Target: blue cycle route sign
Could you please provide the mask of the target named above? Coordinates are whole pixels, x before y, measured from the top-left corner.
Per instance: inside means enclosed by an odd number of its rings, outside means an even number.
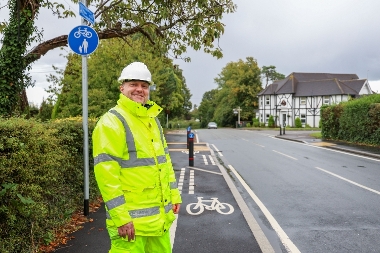
[[[71,31],[68,36],[68,44],[71,49],[72,50],[77,54],[84,56],[88,55],[94,52],[96,49],[99,43],[99,38],[95,30],[88,26],[82,25],[80,25],[71,30]]]
[[[80,16],[87,20],[89,22],[93,25],[94,25],[95,21],[94,13],[83,4],[84,3],[79,2],[79,12]]]
[[[188,125],[187,131],[191,131],[191,127],[189,126]]]

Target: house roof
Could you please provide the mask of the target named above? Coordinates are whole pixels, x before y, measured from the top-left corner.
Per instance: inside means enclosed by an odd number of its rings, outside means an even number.
[[[335,95],[341,94],[358,95],[361,89],[366,82],[366,79],[359,79],[356,74],[342,74],[320,73],[301,73],[293,72],[284,79],[275,81],[257,95],[284,94],[293,94],[293,96],[312,96]]]

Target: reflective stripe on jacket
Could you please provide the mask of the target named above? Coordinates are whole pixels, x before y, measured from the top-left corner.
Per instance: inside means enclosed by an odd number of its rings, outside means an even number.
[[[133,220],[137,235],[143,235],[147,236],[162,235],[170,226],[175,217],[172,211],[172,204],[181,203],[181,198],[178,190],[174,173],[166,142],[159,122],[156,117],[163,109],[149,100],[150,107],[149,109],[129,99],[121,94],[117,105],[100,118],[93,133],[93,149],[95,176],[104,201],[106,205],[107,215],[107,226],[114,226],[119,227]]]

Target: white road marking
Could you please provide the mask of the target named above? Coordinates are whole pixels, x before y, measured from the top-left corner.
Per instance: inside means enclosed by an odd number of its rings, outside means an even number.
[[[202,155],[204,162],[205,165],[208,165],[208,161],[207,160],[206,155]]]
[[[275,230],[281,241],[284,246],[289,253],[296,253],[300,252],[298,249],[283,230],[278,223],[265,206],[241,177],[231,165],[228,165],[231,170],[238,179],[249,194],[259,207],[271,225],[274,230]]]
[[[194,167],[190,167],[189,165],[189,168],[196,170],[205,172],[213,174],[222,175],[222,173],[215,172],[202,169]]]
[[[336,174],[321,168],[317,167],[316,168],[324,172],[336,177],[352,184],[362,188],[366,190],[370,191],[379,195],[380,195],[380,192],[373,189],[357,183],[348,179],[345,178]]]
[[[212,164],[212,165],[216,165],[214,160],[213,159],[211,155],[209,155],[209,158]]]
[[[265,147],[265,146],[258,144],[254,142],[252,142],[253,144],[261,147]],[[250,141],[243,138],[241,139],[248,142],[250,142]]]
[[[317,148],[330,151],[344,154],[357,157],[363,158],[374,161],[380,161],[378,158],[374,158],[366,156],[356,154],[345,151],[328,148],[319,146],[315,146],[315,145],[303,142],[297,142],[291,141],[294,143],[300,144],[301,145],[305,145],[313,148]],[[289,140],[278,138],[277,138],[274,136],[270,137],[280,141],[284,141],[289,142]]]
[[[297,160],[299,160],[295,158],[282,153],[275,150],[271,150],[277,153],[292,159]]]
[[[194,194],[194,190],[195,186],[194,181],[194,170],[190,170],[190,174],[189,187],[189,194]]]
[[[222,156],[224,155],[218,150],[214,144],[211,144],[221,157]]]
[[[185,173],[185,168],[181,168],[180,179],[179,177],[178,185],[178,189],[181,195],[182,192],[183,184]]]
[[[259,246],[263,253],[273,253],[275,252],[272,246],[262,230],[258,224],[240,193],[236,187],[229,174],[228,175],[226,169],[217,162],[217,165],[222,173],[224,178],[234,197],[249,227]],[[212,156],[215,156],[214,151],[210,149]]]

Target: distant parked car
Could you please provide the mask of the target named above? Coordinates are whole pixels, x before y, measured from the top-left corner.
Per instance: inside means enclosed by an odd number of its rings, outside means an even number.
[[[214,122],[209,122],[208,125],[208,129],[217,129],[217,124]]]

